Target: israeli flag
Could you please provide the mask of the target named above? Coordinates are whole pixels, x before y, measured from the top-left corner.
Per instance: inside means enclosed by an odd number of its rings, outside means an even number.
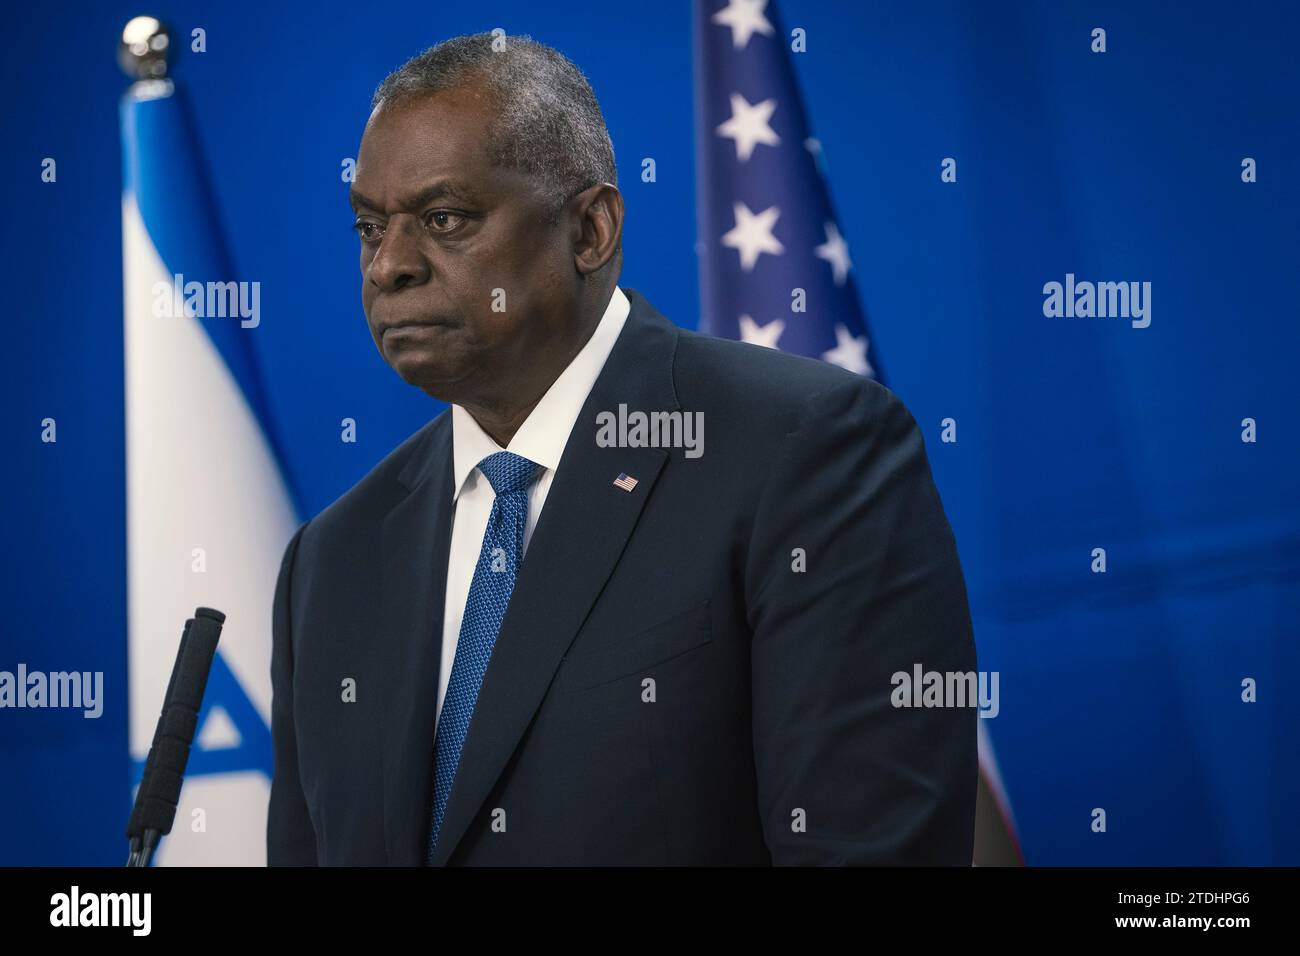
[[[272,597],[282,552],[297,526],[296,511],[281,467],[253,344],[261,318],[260,284],[239,280],[223,247],[190,113],[171,80],[139,80],[124,96],[121,111],[124,168],[123,221],[130,713],[131,789],[138,787],[185,620],[201,605],[225,611],[227,619],[206,693],[175,824],[154,858],[161,865],[264,865],[266,816],[272,770],[270,657]]]

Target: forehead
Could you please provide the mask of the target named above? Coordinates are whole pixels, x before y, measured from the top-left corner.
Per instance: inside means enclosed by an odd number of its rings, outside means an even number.
[[[370,116],[361,143],[356,170],[356,185],[369,195],[372,190],[397,190],[421,185],[434,178],[451,177],[467,182],[482,182],[489,174],[488,128],[496,109],[489,95],[475,83],[442,91],[408,97],[398,101],[381,103]]]

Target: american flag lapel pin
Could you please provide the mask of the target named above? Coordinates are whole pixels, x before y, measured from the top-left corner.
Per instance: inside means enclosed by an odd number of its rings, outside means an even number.
[[[639,480],[624,473],[620,473],[620,475],[613,481],[613,485],[627,492],[632,492]]]

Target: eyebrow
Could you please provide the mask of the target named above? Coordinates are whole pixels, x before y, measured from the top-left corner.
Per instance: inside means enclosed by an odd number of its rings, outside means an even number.
[[[417,209],[435,200],[443,198],[452,198],[471,203],[477,203],[475,195],[463,185],[451,180],[438,180],[399,203],[402,209]],[[375,210],[382,209],[381,204],[362,195],[354,187],[349,192],[349,201],[352,208],[356,210],[362,207]]]

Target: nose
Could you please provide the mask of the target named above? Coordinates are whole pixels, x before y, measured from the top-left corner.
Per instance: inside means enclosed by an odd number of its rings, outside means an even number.
[[[421,284],[429,280],[429,266],[421,248],[422,231],[415,216],[403,215],[394,216],[390,219],[378,249],[368,268],[367,279],[381,291],[392,292],[410,286]]]

